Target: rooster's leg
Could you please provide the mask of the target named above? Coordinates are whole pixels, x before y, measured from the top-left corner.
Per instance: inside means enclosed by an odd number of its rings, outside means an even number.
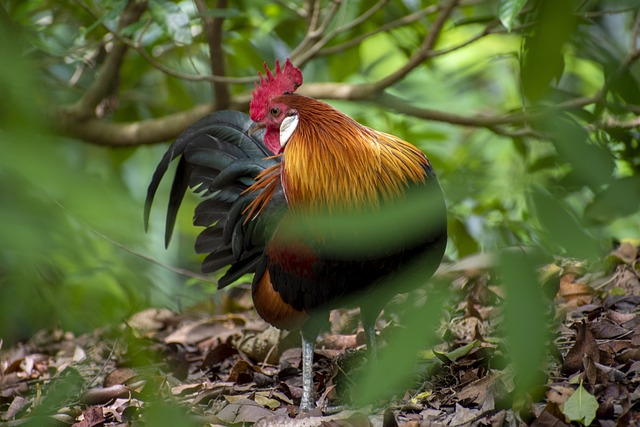
[[[311,338],[303,332],[302,335],[302,381],[303,389],[300,407],[301,411],[306,412],[313,410],[315,406],[315,402],[313,390],[313,373],[312,369],[315,341],[316,337]]]

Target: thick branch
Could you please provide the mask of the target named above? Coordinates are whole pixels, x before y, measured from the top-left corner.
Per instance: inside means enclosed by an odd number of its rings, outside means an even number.
[[[207,16],[208,10],[204,0],[194,0],[199,12],[202,16],[202,20],[210,54],[210,64],[213,75],[222,76],[226,75],[225,66],[224,51],[222,46],[223,36],[222,30],[224,19],[223,17],[215,17]],[[226,82],[214,81],[212,85],[215,93],[215,109],[226,109],[230,101],[229,89]],[[223,9],[227,7],[227,0],[218,0],[216,3],[216,9]]]
[[[54,117],[54,124],[60,133],[94,144],[116,147],[134,146],[152,144],[170,140],[175,138],[187,127],[212,110],[211,104],[197,105],[189,110],[155,119],[144,120],[136,122],[120,123],[109,122],[94,117],[79,121],[74,120],[62,111],[57,113]]]
[[[467,116],[413,106],[404,100],[388,94],[376,94],[369,85],[359,85],[339,83],[311,83],[303,85],[300,89],[301,94],[318,98],[353,101],[364,101],[374,103],[397,112],[422,119],[443,122],[455,125],[486,128],[500,135],[511,135],[518,131],[506,131],[502,126],[516,126],[541,115],[555,111],[578,108],[595,102],[594,98],[584,98],[557,105],[553,109],[536,112],[498,115],[473,115]],[[119,147],[152,144],[173,139],[187,127],[206,114],[215,110],[210,103],[196,106],[189,110],[160,118],[128,123],[112,123],[94,118],[81,122],[74,121],[64,110],[57,113],[53,120],[60,133],[95,144]],[[244,111],[248,109],[251,94],[247,94],[232,98],[229,108]],[[525,129],[523,134],[530,134]]]

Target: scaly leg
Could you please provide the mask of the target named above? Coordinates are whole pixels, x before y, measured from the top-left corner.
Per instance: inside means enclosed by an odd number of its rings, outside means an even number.
[[[304,412],[309,412],[315,408],[315,402],[313,390],[313,369],[312,371],[315,342],[315,337],[312,339],[308,337],[303,332],[302,337],[302,379],[303,391],[300,406],[300,410]]]

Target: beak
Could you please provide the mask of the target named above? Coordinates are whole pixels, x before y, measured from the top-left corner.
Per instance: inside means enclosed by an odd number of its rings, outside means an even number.
[[[249,127],[248,132],[249,136],[254,136],[267,126],[263,123],[257,122],[255,122]]]

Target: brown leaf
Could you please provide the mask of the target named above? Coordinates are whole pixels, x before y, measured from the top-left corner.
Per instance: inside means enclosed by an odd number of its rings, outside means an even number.
[[[248,332],[245,330],[238,346],[239,350],[253,360],[261,361],[265,361],[269,363],[276,363],[278,360],[282,351],[281,344],[289,334],[289,332],[280,330],[271,326],[257,332],[253,330]],[[299,345],[299,337],[296,337],[296,345]]]
[[[567,387],[560,385],[554,385],[546,392],[547,401],[555,404],[560,405],[564,404],[568,399],[575,391],[573,388]]]
[[[570,426],[555,415],[545,409],[533,422],[530,427],[568,427]]]
[[[638,255],[638,248],[634,245],[628,242],[622,242],[611,254],[612,257],[621,261],[627,264],[631,264],[637,259]]]
[[[563,374],[570,375],[579,371],[583,366],[583,358],[586,354],[595,362],[599,362],[600,358],[599,349],[596,341],[587,323],[583,322],[575,325],[577,328],[576,341],[574,345],[569,351],[562,366],[561,371]]]
[[[82,396],[82,401],[90,405],[102,404],[114,399],[128,397],[132,391],[129,388],[123,385],[118,384],[108,387],[98,387],[87,390]]]
[[[614,402],[613,398],[609,397],[600,403],[596,413],[596,417],[598,420],[605,419],[614,419]]]
[[[20,396],[16,396],[11,403],[9,407],[6,411],[2,416],[2,420],[11,420],[19,413],[30,405],[30,402],[26,399]]]
[[[246,361],[241,359],[236,362],[231,369],[227,381],[241,384],[245,384],[251,381],[253,373],[255,370],[253,365]]]
[[[355,413],[346,419],[338,420],[324,421],[320,423],[320,427],[371,427],[371,423],[366,415],[359,413]]]
[[[233,355],[238,354],[238,350],[233,346],[226,342],[222,342],[210,350],[206,355],[202,363],[202,368],[207,368],[211,366],[222,362]]]
[[[631,340],[625,340],[619,339],[617,340],[612,340],[605,343],[602,346],[604,350],[609,351],[615,356],[623,351],[631,348],[635,348],[635,347]]]
[[[632,374],[640,372],[640,361],[635,361],[637,362],[633,362],[627,371],[627,374]]]
[[[263,418],[271,416],[273,413],[269,410],[248,399],[242,399],[236,402],[228,404],[217,413],[215,415],[221,420],[228,423],[254,423]]]
[[[322,338],[318,343],[318,346],[329,349],[343,350],[347,349],[351,349],[357,347],[361,344],[358,339],[358,334],[325,334]]]
[[[593,322],[589,324],[591,331],[595,339],[607,339],[619,337],[630,332],[622,327],[605,320],[601,320],[603,321]]]
[[[633,348],[626,350],[621,353],[617,356],[616,355],[616,360],[621,363],[625,363],[629,361],[636,361],[640,360],[640,348]]]
[[[593,361],[590,356],[584,354],[583,360],[583,364],[585,376],[589,384],[594,385],[598,382],[598,371]],[[605,375],[605,383],[608,382]]]
[[[613,310],[607,310],[606,313],[607,318],[608,318],[615,323],[621,325],[631,321],[638,316],[634,313],[624,313]]]
[[[383,423],[382,427],[398,427],[398,424],[395,417],[394,413],[390,409],[386,409],[383,416]]]
[[[109,387],[115,385],[124,385],[130,380],[136,377],[138,374],[134,369],[128,368],[117,368],[106,375],[102,385],[105,387]]]
[[[167,323],[176,316],[173,312],[167,309],[149,308],[132,315],[127,321],[127,325],[143,333],[149,333],[156,332],[166,327]]]
[[[483,408],[483,410],[493,410],[495,407],[495,400],[501,400],[508,392],[502,378],[502,374],[498,373],[492,373],[470,384],[462,389],[455,397],[460,402],[467,404],[474,404]]]
[[[575,300],[582,302],[582,305],[590,303],[592,298],[593,290],[590,286],[584,283],[576,283],[569,280],[573,278],[572,275],[566,275],[561,278],[560,284],[559,295],[568,301]]]
[[[85,410],[82,414],[82,420],[73,424],[71,427],[94,427],[103,424],[105,420],[104,417],[102,407],[95,406],[91,406]]]
[[[192,322],[188,322],[183,325],[164,339],[165,344],[175,343],[184,345],[195,344],[208,338],[213,337],[224,342],[226,338],[235,334],[240,334],[246,320],[237,316],[233,317],[229,316],[219,316],[213,318]]]

